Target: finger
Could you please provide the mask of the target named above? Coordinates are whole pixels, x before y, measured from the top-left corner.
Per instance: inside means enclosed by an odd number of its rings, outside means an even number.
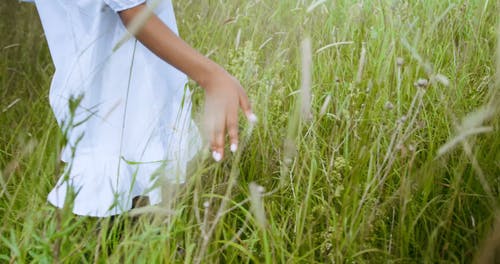
[[[205,134],[207,135],[210,146],[212,152],[212,156],[217,163],[222,160],[224,152],[224,133],[225,123],[224,112],[217,108],[218,104],[212,99],[207,99],[205,106],[204,120]]]
[[[218,162],[222,160],[224,153],[224,130],[222,129],[216,129],[212,140],[212,156],[215,161]]]
[[[224,132],[225,134],[224,125],[224,120],[219,116],[218,116],[212,121],[216,122],[214,124],[212,135],[211,146],[212,144],[212,156],[214,160],[218,162],[221,161],[224,156]]]
[[[231,145],[230,144],[230,148],[231,152],[235,153],[237,151],[239,139],[238,138],[238,122],[237,109],[234,109],[236,110],[229,113],[232,113],[228,116],[226,124]]]
[[[251,123],[255,123],[257,121],[257,117],[256,116],[253,112],[247,95],[243,90],[240,94],[239,98],[239,102],[240,106],[245,114],[247,118]]]

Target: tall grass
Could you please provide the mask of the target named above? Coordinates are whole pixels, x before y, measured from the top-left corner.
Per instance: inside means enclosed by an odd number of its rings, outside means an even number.
[[[0,4],[0,198],[0,262],[100,262],[150,263],[173,262],[198,263],[227,262],[306,263],[354,262],[358,263],[401,262],[491,262],[500,249],[498,217],[500,154],[498,74],[498,15],[500,10],[498,1],[433,1],[347,0],[325,1],[175,1],[181,36],[202,52],[225,66],[240,79],[251,97],[259,122],[253,127],[243,126],[242,150],[219,164],[201,160],[191,172],[188,184],[161,207],[150,207],[110,220],[74,216],[67,210],[57,211],[46,203],[46,196],[60,175],[59,151],[64,141],[48,105],[47,95],[53,68],[36,13],[32,6],[4,0]],[[197,104],[203,95],[202,90],[192,84]]]

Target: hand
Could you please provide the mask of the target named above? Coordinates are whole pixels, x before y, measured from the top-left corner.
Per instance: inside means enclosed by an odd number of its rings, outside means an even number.
[[[247,95],[237,80],[217,64],[201,54],[191,47],[181,39],[153,13],[150,17],[145,20],[143,25],[136,30],[131,30],[137,39],[155,54],[162,59],[186,74],[204,88],[206,93],[205,106],[204,126],[205,134],[208,137],[215,161],[220,161],[224,155],[224,144],[226,132],[230,135],[231,151],[235,152],[238,147],[238,109],[242,108],[249,121],[255,122],[257,118],[252,112]],[[148,8],[146,4],[142,4],[120,12],[119,14],[124,24],[128,27],[136,19],[140,19],[139,15]]]
[[[239,144],[238,133],[238,111],[240,106],[250,122],[255,122],[257,119],[253,113],[246,93],[237,79],[232,76],[223,69],[219,69],[207,79],[205,83],[202,85],[205,90],[205,109],[203,121],[205,134],[208,138],[214,160],[218,162],[224,157],[224,148],[226,131],[229,136],[230,144],[230,150],[235,153]]]

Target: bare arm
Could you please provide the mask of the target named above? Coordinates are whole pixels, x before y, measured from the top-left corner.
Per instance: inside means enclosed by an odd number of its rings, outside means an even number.
[[[246,115],[251,121],[255,119],[250,106],[247,95],[237,80],[217,64],[201,54],[187,44],[166,26],[157,16],[153,14],[135,35],[138,40],[154,53],[162,59],[186,74],[205,89],[205,116],[204,120],[205,134],[208,138],[213,152],[213,157],[217,162],[224,156],[224,141],[226,130],[229,135],[231,143],[231,150],[235,151],[238,144],[238,110],[240,106]],[[119,14],[123,22],[126,26],[148,7],[144,3],[136,7],[122,11]]]

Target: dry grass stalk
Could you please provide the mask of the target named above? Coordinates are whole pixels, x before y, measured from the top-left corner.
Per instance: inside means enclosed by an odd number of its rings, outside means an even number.
[[[262,199],[262,195],[264,191],[263,187],[256,184],[256,183],[253,182],[249,184],[250,195],[250,199],[252,211],[255,217],[257,224],[260,228],[264,230],[266,226],[266,220],[265,211]]]
[[[210,203],[204,203],[205,211],[203,222],[201,223],[202,227],[202,236],[200,239],[200,248],[198,251],[194,260],[194,263],[203,263],[204,259],[206,255],[211,238],[217,227],[219,223],[225,215],[231,211],[227,209],[228,203],[231,199],[233,190],[238,181],[239,171],[239,165],[241,158],[242,154],[242,150],[244,150],[248,143],[254,129],[254,124],[251,123],[241,139],[240,143],[240,147],[236,154],[234,158],[229,177],[226,191],[216,212],[213,220],[210,222],[208,218],[209,212],[212,208]]]
[[[320,117],[324,116],[327,112],[328,107],[330,104],[332,98],[331,95],[328,95],[325,100],[321,108],[320,113]]]
[[[316,8],[322,4],[326,2],[326,0],[318,0],[314,2],[307,8],[306,12],[309,13],[311,12]]]
[[[330,48],[345,45],[349,45],[355,43],[352,41],[340,41],[342,42],[337,42],[329,44],[320,48],[315,52],[316,54],[321,53],[321,52]]]
[[[366,44],[367,43],[363,42],[362,45],[358,69],[356,80],[356,83],[360,83],[362,79],[362,77],[366,63],[367,59],[367,55]]]
[[[497,215],[497,218],[492,230],[483,243],[477,255],[475,256],[474,263],[480,264],[499,263],[500,261],[500,219]]]
[[[134,36],[144,25],[150,17],[154,14],[154,10],[159,4],[162,0],[152,0],[143,11],[136,16],[127,27],[128,32],[119,40],[113,49],[113,51],[114,51],[118,50],[121,46]]]
[[[312,95],[312,44],[310,38],[307,38],[302,41],[301,49],[302,61],[302,79],[300,92],[301,100],[301,110],[302,120],[308,121],[312,119],[311,105]]]

